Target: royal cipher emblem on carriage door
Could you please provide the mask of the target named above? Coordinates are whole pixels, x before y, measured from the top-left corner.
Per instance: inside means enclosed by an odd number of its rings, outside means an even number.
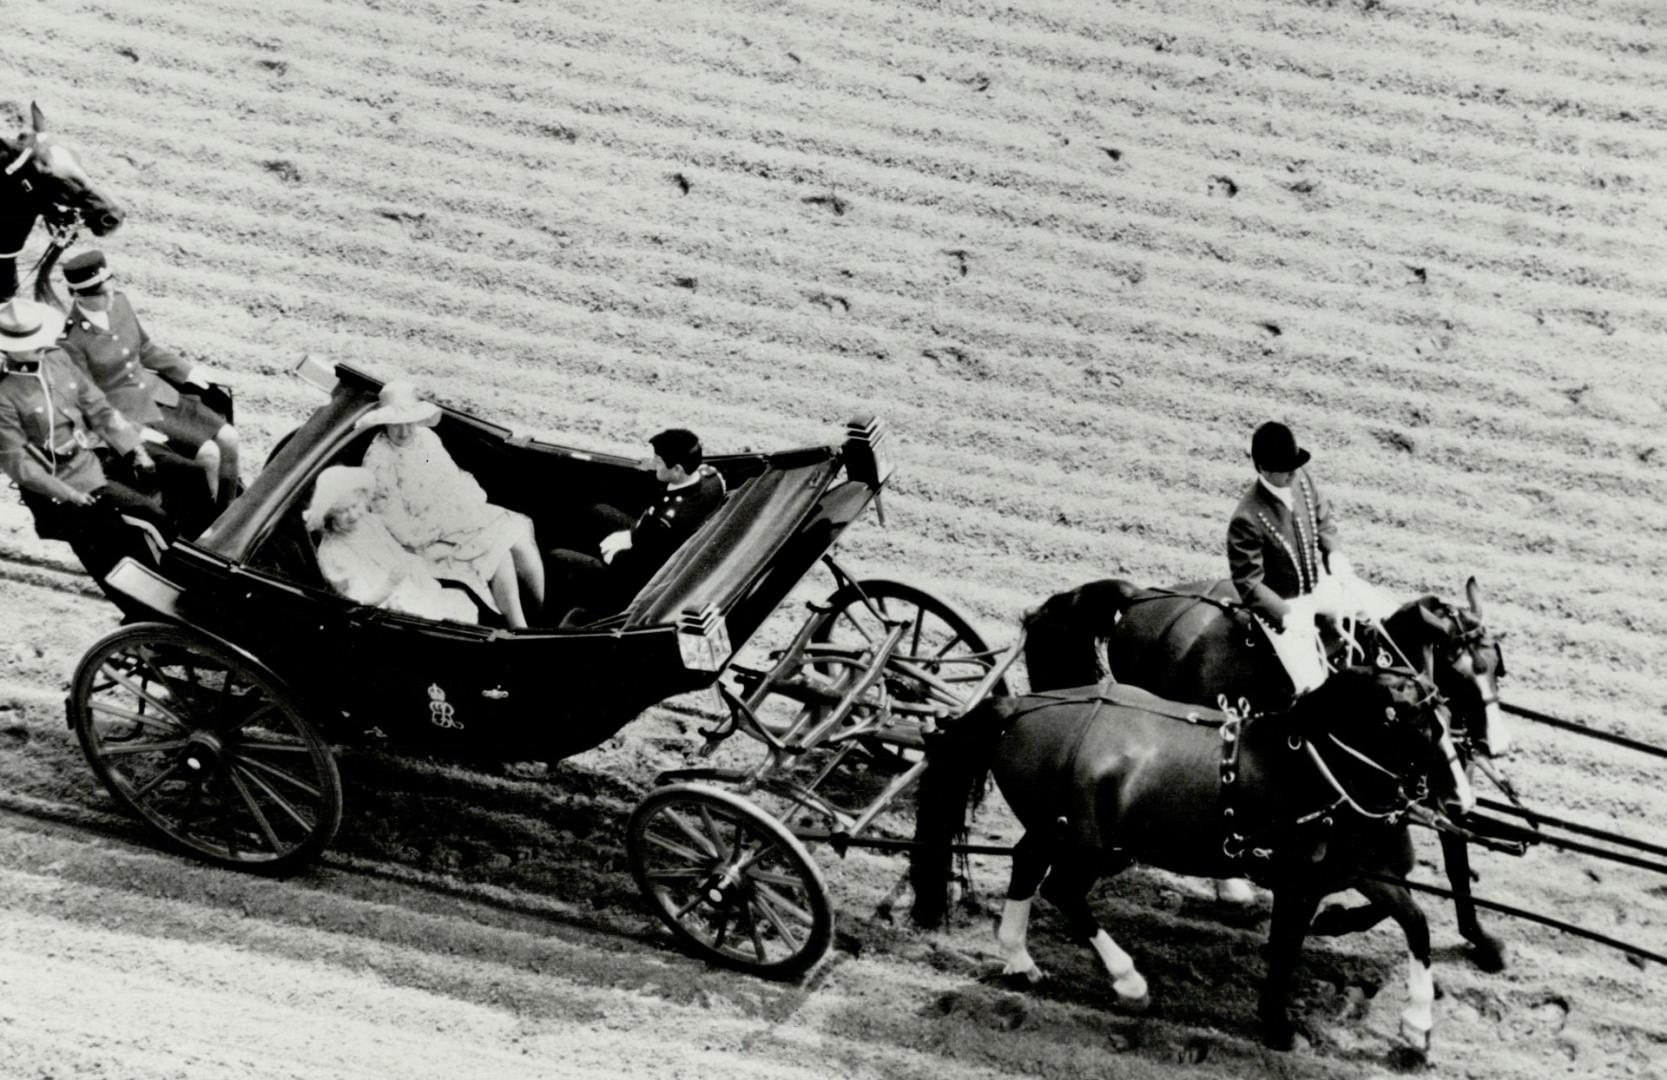
[[[445,691],[437,684],[431,684],[427,690],[429,701],[430,722],[435,726],[446,729],[461,730],[464,726],[462,722],[455,719],[455,707],[447,701]]]

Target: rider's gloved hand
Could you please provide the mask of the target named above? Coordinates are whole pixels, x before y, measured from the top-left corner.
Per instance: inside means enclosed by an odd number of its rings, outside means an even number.
[[[1326,556],[1327,566],[1331,575],[1338,577],[1345,577],[1352,576],[1354,572],[1351,562],[1345,554],[1339,551],[1333,551]]]

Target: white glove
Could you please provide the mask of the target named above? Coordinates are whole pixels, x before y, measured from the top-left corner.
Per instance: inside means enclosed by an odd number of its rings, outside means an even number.
[[[1329,571],[1335,577],[1354,577],[1354,571],[1351,563],[1347,556],[1341,552],[1335,551],[1327,555],[1327,563]]]

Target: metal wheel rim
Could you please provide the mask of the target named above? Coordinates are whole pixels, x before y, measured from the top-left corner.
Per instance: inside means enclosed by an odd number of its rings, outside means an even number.
[[[72,719],[87,759],[113,797],[177,845],[219,864],[249,869],[282,870],[312,858],[331,840],[341,820],[341,789],[333,758],[287,693],[253,664],[211,641],[176,628],[136,626],[119,631],[89,651],[78,669],[71,699]]]

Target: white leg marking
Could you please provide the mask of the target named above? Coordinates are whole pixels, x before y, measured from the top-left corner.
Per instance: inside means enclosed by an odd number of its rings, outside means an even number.
[[[1041,980],[1043,974],[1028,952],[1027,947],[1028,922],[1033,899],[1017,900],[1008,899],[1005,903],[1001,920],[997,930],[997,939],[1004,965],[1003,975],[1023,974],[1033,983]]]
[[[1255,893],[1249,881],[1242,878],[1231,878],[1229,879],[1218,879],[1215,884],[1217,899],[1223,902],[1243,906],[1249,905],[1255,901]]]
[[[1148,990],[1146,980],[1136,969],[1132,958],[1118,946],[1104,929],[1100,929],[1090,943],[1113,980],[1113,987],[1120,999],[1131,1000],[1145,998]]]
[[[1434,997],[1433,975],[1430,966],[1409,955],[1407,971],[1407,983],[1409,1003],[1402,1013],[1402,1035],[1417,1048],[1428,1051],[1433,1023],[1432,1009]]]

